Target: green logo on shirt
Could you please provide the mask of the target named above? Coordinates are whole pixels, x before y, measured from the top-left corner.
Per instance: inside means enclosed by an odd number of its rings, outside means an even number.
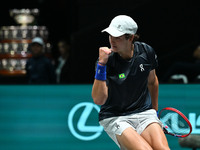
[[[121,74],[119,74],[119,78],[121,79],[125,78],[125,74],[123,73]]]

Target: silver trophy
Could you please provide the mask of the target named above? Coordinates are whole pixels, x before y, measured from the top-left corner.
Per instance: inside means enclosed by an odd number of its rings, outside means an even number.
[[[23,26],[27,26],[29,24],[33,23],[35,19],[35,16],[39,15],[39,11],[36,7],[36,9],[14,9],[10,10],[10,16],[13,17],[16,22],[17,23],[22,25]]]

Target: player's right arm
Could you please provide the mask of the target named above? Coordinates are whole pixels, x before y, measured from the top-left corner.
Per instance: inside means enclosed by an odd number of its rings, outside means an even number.
[[[100,80],[102,79],[95,78],[93,85],[92,92],[92,96],[94,103],[98,105],[102,105],[106,102],[108,95],[108,88],[106,84],[106,80],[104,79]],[[103,68],[106,67],[106,64],[108,60],[109,56],[111,52],[111,50],[106,47],[103,47],[99,48],[99,58],[98,65]]]

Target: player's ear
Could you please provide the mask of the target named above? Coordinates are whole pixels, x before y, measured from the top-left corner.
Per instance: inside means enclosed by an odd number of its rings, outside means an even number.
[[[134,35],[131,35],[129,39],[131,41],[133,41],[134,37]]]

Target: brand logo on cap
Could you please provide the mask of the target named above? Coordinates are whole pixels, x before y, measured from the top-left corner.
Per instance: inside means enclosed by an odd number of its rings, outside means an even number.
[[[117,27],[118,29],[121,28],[121,25],[118,25]]]

